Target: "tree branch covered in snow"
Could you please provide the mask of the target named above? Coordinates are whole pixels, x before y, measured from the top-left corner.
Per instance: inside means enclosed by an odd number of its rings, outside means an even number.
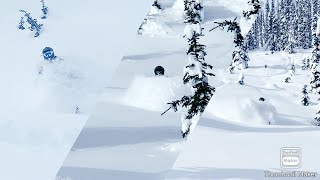
[[[32,15],[24,10],[18,10],[23,13],[25,14],[23,15],[27,18],[26,22],[29,23],[30,27],[27,28],[31,31],[36,31],[34,37],[38,37],[40,34],[41,29],[42,29],[43,24],[39,24],[37,21],[37,19],[34,19],[30,16]],[[20,30],[20,27],[19,28]]]
[[[247,68],[248,68],[248,61],[250,60],[248,55],[246,47],[244,45],[244,37],[243,37],[241,32],[241,28],[238,22],[236,17],[234,20],[226,20],[223,22],[213,22],[218,25],[209,31],[210,32],[218,28],[222,30],[226,30],[224,29],[227,28],[227,32],[234,32],[235,36],[234,39],[235,49],[232,55],[232,62],[230,65],[229,70],[228,68],[229,73],[233,73],[235,67],[238,67],[239,71],[240,70]]]
[[[252,14],[253,15],[259,14],[261,8],[261,4],[260,4],[259,0],[251,0],[247,2],[249,3],[247,4],[249,4],[253,7],[252,10],[248,11],[243,11],[243,18],[244,16],[247,20],[251,19]]]
[[[188,48],[186,52],[188,56],[189,60],[188,64],[184,68],[184,72],[183,83],[191,86],[191,95],[184,96],[179,100],[174,101],[169,103],[170,107],[165,113],[172,108],[175,112],[178,111],[178,107],[187,108],[187,113],[182,115],[181,122],[182,128],[181,132],[184,139],[192,130],[192,129],[199,120],[201,115],[204,111],[215,91],[215,88],[210,85],[208,81],[208,76],[214,76],[214,74],[206,71],[212,69],[213,67],[205,61],[205,57],[207,54],[205,50],[205,46],[199,42],[201,36],[203,36],[201,25],[201,21],[203,20],[203,8],[199,0],[184,0],[185,8],[185,13],[186,17],[184,22],[186,25],[184,38],[188,39]]]
[[[226,30],[224,29],[227,28],[227,32],[235,32],[234,43],[237,47],[242,46],[244,41],[244,38],[241,33],[241,29],[239,23],[237,22],[237,18],[233,19],[235,20],[226,20],[223,22],[213,22],[218,25],[210,30],[208,31],[210,32],[218,28],[222,30]]]

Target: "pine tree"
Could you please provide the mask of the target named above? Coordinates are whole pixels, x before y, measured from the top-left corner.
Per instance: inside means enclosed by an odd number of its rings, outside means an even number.
[[[314,37],[313,48],[310,61],[311,61],[311,67],[309,68],[314,69],[319,65],[320,59],[320,41],[319,36],[314,33],[313,35]]]
[[[291,25],[291,28],[289,32],[288,42],[286,43],[288,43],[285,50],[290,54],[294,53],[295,52],[294,49],[296,41],[295,40],[293,27]]]
[[[266,1],[265,11],[261,12],[253,26],[251,30],[257,27],[257,30],[251,34],[249,34],[248,40],[252,41],[248,44],[249,50],[252,50],[252,42],[258,45],[253,49],[260,48],[269,49],[272,53],[275,51],[285,50],[290,53],[294,53],[294,48],[302,48],[306,49],[311,48],[314,40],[314,37],[312,33],[316,28],[316,19],[318,12],[313,4],[313,3],[318,4],[316,7],[320,7],[319,6],[319,2],[314,2],[303,0],[277,0],[277,4],[275,1],[276,0]],[[316,15],[311,13],[317,11]],[[253,37],[253,41],[251,39]]]
[[[151,5],[157,8],[158,10],[162,10],[162,8],[160,4],[159,4],[157,0],[154,0],[154,3]]]
[[[227,31],[233,32],[235,33],[234,40],[235,49],[232,55],[232,62],[230,65],[229,69],[229,73],[233,73],[233,71],[237,66],[237,69],[241,70],[247,68],[248,68],[248,61],[250,61],[246,48],[244,45],[244,38],[241,33],[241,29],[239,23],[238,24],[237,19],[236,17],[233,21],[229,20],[225,20],[224,22],[216,22],[214,23],[218,25],[209,31],[211,31],[216,29],[219,28],[222,30],[224,30],[227,26]]]
[[[24,24],[25,22],[23,17],[21,17],[18,27],[18,29],[23,30],[25,29]]]
[[[258,15],[261,8],[260,1],[258,0],[249,0],[248,3],[251,7],[252,5],[252,9],[249,11],[243,11],[243,18],[244,16],[247,20],[251,19],[252,14],[253,15]]]
[[[41,31],[43,25],[38,23],[37,20],[32,18],[30,14],[31,13],[28,13],[24,10],[20,10],[20,12],[24,13],[24,15],[27,19],[27,21],[29,24],[30,25],[29,30],[34,31],[36,31],[34,37],[38,37],[40,35],[40,31]]]
[[[279,13],[280,11],[279,18],[279,44],[280,50],[285,50],[285,49],[287,42],[288,37],[287,18],[286,13],[288,13],[288,8],[286,4],[285,5],[285,0],[281,0],[278,9],[279,7]]]
[[[312,4],[310,0],[309,1],[305,1],[307,2],[306,13],[306,32],[305,30],[306,41],[303,48],[307,49],[308,48],[312,48],[312,36],[313,38],[312,33]]]
[[[319,9],[320,3],[317,1],[319,0],[312,0],[312,33],[315,33],[317,29],[317,23],[319,14],[317,13],[319,13],[318,9],[319,11],[318,7]]]
[[[280,37],[281,37],[280,32],[280,26],[281,14],[279,6],[280,6],[280,2],[281,1],[277,0],[276,4],[273,6],[275,6],[276,16],[275,14],[275,19],[273,25],[274,41],[275,45],[275,49],[276,51],[280,51],[281,49],[279,41]]]
[[[290,77],[286,77],[285,82],[286,83],[290,83],[291,82],[291,78]]]
[[[256,49],[256,45],[255,36],[256,38],[254,30],[254,26],[253,24],[253,29],[248,32],[247,36],[246,36],[244,41],[245,43],[245,45],[248,50],[252,50]]]
[[[297,26],[296,11],[295,5],[292,0],[288,0],[290,3],[287,8],[288,8],[288,13],[286,18],[288,23],[287,28],[288,26],[288,34],[286,42],[287,42],[285,51],[286,50],[289,54],[291,54],[295,52],[294,50],[296,46],[296,44],[297,30],[296,32]]]
[[[259,15],[256,19],[256,20],[252,27],[252,37],[251,35],[252,39],[252,47],[251,45],[250,49],[248,47],[248,50],[252,50],[257,49],[259,49],[260,45],[258,44],[260,43],[259,40],[259,23],[258,21],[260,20]]]
[[[259,31],[258,36],[259,48],[260,48],[264,47],[264,43],[263,32],[263,25],[264,17],[263,13],[261,13],[258,22],[257,20],[258,24]]]
[[[271,10],[268,16],[269,32],[269,37],[270,41],[269,46],[271,53],[272,53],[277,50],[277,45],[276,41],[277,41],[276,37],[277,29],[277,21],[275,15],[275,4],[274,0],[272,0],[271,3]]]
[[[184,67],[184,72],[183,83],[191,86],[191,95],[184,96],[179,100],[168,103],[171,107],[168,109],[173,109],[174,111],[178,111],[178,107],[183,107],[187,109],[187,113],[182,115],[181,120],[182,129],[181,131],[183,138],[187,137],[187,136],[191,131],[193,127],[199,119],[201,115],[204,111],[215,91],[215,88],[210,85],[208,81],[208,77],[215,75],[206,71],[213,69],[213,67],[207,63],[206,64],[205,57],[207,54],[205,50],[205,46],[199,42],[200,37],[203,36],[202,31],[201,24],[202,18],[203,20],[201,1],[189,0],[185,0],[185,9],[186,17],[184,23],[186,24],[185,35],[184,37],[188,40],[188,45],[187,53],[189,60],[188,64]]]
[[[302,70],[306,70],[310,68],[310,62],[309,58],[304,58],[302,61],[302,67],[301,65]]]
[[[306,37],[305,36],[306,24],[307,22],[305,21],[306,17],[305,10],[305,6],[306,4],[304,0],[299,0],[298,3],[298,23],[297,21],[298,27],[298,31],[297,44],[299,47],[303,47],[305,42],[304,42]]]
[[[320,2],[319,4],[318,0],[312,0],[312,28],[313,38],[313,42],[314,44],[315,40],[316,37],[314,36],[317,30],[317,23],[319,14],[317,13],[319,13],[318,9],[320,6]]]
[[[295,65],[293,60],[291,61],[290,70],[289,71],[291,76],[293,76],[295,74],[296,70]]]
[[[163,9],[162,8],[160,4],[159,4],[157,0],[154,0],[153,4],[152,5],[150,10],[149,15],[153,15],[161,13]]]
[[[314,45],[314,47],[312,51],[312,55],[311,62],[312,60],[311,69],[311,79],[310,84],[311,90],[315,93],[320,93],[320,68],[319,64],[320,60],[320,48],[319,35],[314,34],[315,38]]]
[[[41,0],[40,2],[42,3],[42,9],[41,9],[43,14],[44,15],[40,18],[45,19],[47,18],[48,11],[48,8],[45,4],[45,0]]]
[[[320,94],[320,71],[319,66],[320,65],[316,66],[317,67],[311,70],[311,76],[310,87],[312,92],[315,93]]]
[[[271,32],[270,25],[270,18],[269,20],[270,11],[269,0],[267,0],[265,5],[265,9],[264,14],[265,14],[264,21],[265,19],[264,24],[264,39],[265,45],[266,43],[269,48],[270,39],[270,35],[271,33],[270,30]]]
[[[301,104],[304,106],[308,106],[310,103],[309,104],[310,99],[308,95],[307,88],[309,86],[305,85],[302,90],[302,92],[303,96],[301,100]]]

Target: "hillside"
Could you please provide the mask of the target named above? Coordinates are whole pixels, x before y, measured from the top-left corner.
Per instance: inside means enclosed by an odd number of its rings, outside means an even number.
[[[41,19],[41,3],[37,1],[32,2],[17,0],[11,0],[0,7],[2,28],[0,30],[0,79],[2,84],[0,96],[0,128],[1,134],[0,139],[1,179],[12,180],[48,180],[54,177],[91,112],[101,91],[110,80],[114,69],[119,63],[125,49],[131,43],[136,30],[150,5],[148,0],[136,2],[128,1],[114,1],[111,7],[108,2],[97,0],[88,2],[71,0],[66,2],[50,1],[46,2],[49,12],[47,19]],[[25,23],[26,30],[22,31],[18,29],[19,20],[24,14],[18,11],[21,9],[26,10],[43,25],[42,31],[38,37],[34,38],[34,33],[27,29],[27,23]],[[44,61],[41,52],[47,46],[52,47],[59,58],[64,61],[49,63]],[[120,37],[125,40],[120,43],[116,43]],[[118,10],[112,7],[118,7],[122,9],[121,14]],[[117,26],[113,26],[115,22],[122,22]],[[80,109],[76,115],[76,107]],[[122,6],[125,2],[129,6]],[[39,73],[42,66],[42,74]]]

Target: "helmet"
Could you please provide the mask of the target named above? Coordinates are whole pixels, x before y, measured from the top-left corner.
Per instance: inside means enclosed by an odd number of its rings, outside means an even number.
[[[162,66],[157,66],[154,70],[155,75],[161,76],[164,75],[165,70],[164,69]]]
[[[53,60],[56,56],[55,57],[53,49],[49,47],[45,47],[42,52],[43,56],[45,60]]]

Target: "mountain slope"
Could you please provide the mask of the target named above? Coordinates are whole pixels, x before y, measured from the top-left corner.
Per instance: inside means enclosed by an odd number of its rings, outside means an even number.
[[[1,178],[13,180],[17,179],[36,180],[44,180],[53,178],[92,110],[99,94],[105,85],[110,79],[113,71],[120,61],[122,54],[130,43],[142,18],[150,4],[149,0],[136,2],[126,1],[114,1],[110,7],[110,2],[98,0],[88,2],[71,0],[66,2],[50,1],[46,4],[49,8],[48,20],[41,20],[41,3],[36,1],[32,2],[13,0],[0,7],[2,28],[0,30],[0,80],[2,84],[0,96],[0,128],[1,132],[0,151],[1,160],[0,167],[2,169]],[[34,38],[33,33],[26,29],[22,31],[17,28],[20,19],[23,15],[18,9],[26,10],[43,25],[43,30],[38,38]],[[60,62],[50,63],[44,62],[41,53],[46,46],[52,47],[59,58],[64,60]],[[78,106],[80,113],[75,113]],[[44,69],[39,75],[40,67]],[[120,37],[126,41],[119,41]]]

